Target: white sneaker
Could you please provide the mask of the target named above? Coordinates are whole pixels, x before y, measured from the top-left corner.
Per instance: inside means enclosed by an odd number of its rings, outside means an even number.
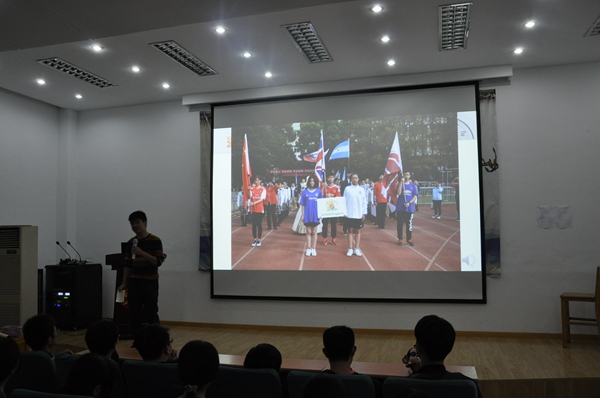
[[[258,241],[256,244],[257,247],[260,247],[261,245],[261,241]]]
[[[316,251],[317,250],[313,248],[312,251],[312,256],[316,256],[317,255]]]
[[[251,246],[255,247],[257,244],[257,243],[258,242],[254,241]]]
[[[441,219],[441,216],[437,216],[437,219]]]
[[[352,256],[354,252],[353,249],[350,248],[350,250],[349,248],[346,255],[349,257]]]
[[[439,218],[435,215],[431,217],[434,219]]]
[[[306,256],[311,256],[312,254],[312,249],[308,248],[306,251]]]
[[[359,248],[355,248],[357,249],[354,249],[354,253],[355,255],[360,257],[361,255],[362,257],[362,254]]]

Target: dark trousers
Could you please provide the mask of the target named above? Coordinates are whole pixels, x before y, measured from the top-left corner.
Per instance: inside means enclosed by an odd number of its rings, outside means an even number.
[[[160,323],[158,313],[158,304],[159,286],[158,279],[151,280],[147,279],[129,278],[128,285],[128,303],[130,316],[130,320],[132,332],[134,334],[141,330],[142,326],[141,318],[142,310],[146,316],[148,323],[152,324],[156,324]]]
[[[441,216],[442,212],[442,200],[433,200],[433,203],[434,215],[439,216]]]
[[[323,226],[322,229],[322,236],[325,240],[328,236],[327,229],[328,225],[330,225],[331,233],[331,237],[336,239],[337,235],[337,223],[338,217],[333,217],[335,218],[323,218],[322,221]]]
[[[253,238],[256,239],[261,239],[262,237],[262,223],[263,213],[251,213],[250,216],[250,220],[252,224],[252,230]]]
[[[376,216],[377,224],[379,228],[384,229],[385,227],[385,223],[387,206],[387,202],[383,202],[385,203],[377,203],[376,212]]]
[[[269,205],[265,205],[267,224],[268,229],[275,228],[277,227],[277,223],[276,206],[275,204],[271,204]]]
[[[406,224],[406,234],[407,240],[412,240],[412,232],[413,212],[408,212],[400,211],[396,212],[397,220],[397,235],[399,240],[403,240],[403,224]]]

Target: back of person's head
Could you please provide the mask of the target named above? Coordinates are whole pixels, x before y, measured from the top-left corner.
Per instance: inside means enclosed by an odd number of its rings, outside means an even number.
[[[66,394],[77,395],[94,397],[99,398],[108,397],[116,376],[113,369],[109,363],[110,360],[98,354],[92,353],[84,354],[74,362],[69,372],[68,380],[65,389]]]
[[[119,338],[119,331],[118,326],[111,321],[107,320],[101,320],[89,326],[85,335],[85,342],[90,352],[105,356],[112,350],[114,349]]]
[[[219,371],[219,356],[217,350],[211,343],[199,340],[194,340],[185,344],[179,354],[177,368],[179,377],[183,383],[187,396],[193,397],[197,391],[203,391],[207,387],[209,383],[216,379]]]
[[[456,335],[454,329],[450,323],[444,319],[436,315],[429,315],[422,318],[415,327],[414,332],[420,353],[424,353],[430,361],[443,361],[452,350]]]
[[[166,327],[158,324],[149,324],[136,334],[134,337],[133,347],[137,349],[144,361],[152,361],[160,358],[163,354],[166,348],[170,343],[170,336],[168,332],[170,330]]]
[[[127,220],[131,222],[135,220],[147,221],[147,217],[144,211],[139,210],[132,212]]]
[[[353,330],[346,326],[334,326],[324,331],[323,336],[323,343],[327,358],[331,361],[347,361],[350,357],[352,355],[355,342],[355,338]]]
[[[244,368],[255,369],[264,369],[268,368],[273,369],[279,372],[281,368],[282,358],[280,351],[273,345],[266,343],[262,343],[250,349],[245,358],[244,363]]]
[[[303,398],[346,398],[346,393],[344,387],[340,379],[334,375],[323,373],[318,373],[309,379],[304,386],[303,393]]]
[[[34,351],[41,351],[48,343],[48,339],[54,335],[55,331],[55,321],[52,316],[44,314],[39,314],[28,319],[23,326],[22,330],[25,341],[30,348]]]
[[[6,380],[16,371],[19,365],[20,361],[20,352],[17,344],[12,338],[8,337],[0,337],[0,388]]]

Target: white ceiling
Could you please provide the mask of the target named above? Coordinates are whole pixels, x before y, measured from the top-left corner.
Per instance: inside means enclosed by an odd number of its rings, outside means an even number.
[[[183,95],[309,83],[508,65],[516,69],[532,67],[600,61],[600,36],[583,36],[600,15],[600,0],[473,0],[468,49],[442,52],[438,51],[438,6],[450,3],[443,0],[384,0],[380,1],[294,0],[0,0],[0,87],[67,109],[84,110],[181,99]],[[333,62],[309,64],[280,25],[306,21],[312,23],[332,56]],[[167,40],[174,40],[217,71],[219,75],[199,77],[147,44]],[[115,83],[117,87],[99,88],[40,64],[36,60],[57,57]],[[375,14],[368,8],[377,3],[384,7],[383,13]],[[90,50],[91,44],[99,44],[105,48],[99,54]],[[532,30],[523,26],[530,18],[538,23]],[[228,30],[220,36],[214,30],[219,24]],[[143,70],[137,74],[131,72],[130,67],[135,64]],[[389,35],[391,39],[387,44],[380,41],[382,35]],[[523,47],[523,54],[517,55],[512,52],[517,47]],[[241,57],[245,50],[254,56],[248,59]],[[35,82],[42,77],[47,83],[42,87]],[[272,79],[264,78],[266,70],[273,73]],[[397,62],[393,67],[386,64],[390,58]],[[171,86],[167,91],[161,87],[167,81]],[[76,92],[84,97],[79,100],[75,98]]]

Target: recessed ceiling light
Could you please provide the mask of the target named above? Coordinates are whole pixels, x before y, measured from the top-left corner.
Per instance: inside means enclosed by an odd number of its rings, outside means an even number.
[[[43,85],[46,83],[45,80],[41,79],[38,79],[36,80],[38,84]]]
[[[265,77],[269,78],[272,77],[272,73],[270,72],[266,72],[265,75]]]
[[[82,95],[81,94],[77,94],[74,96],[78,99],[82,99]]]
[[[140,72],[140,68],[137,66],[132,66],[131,69],[132,71],[138,73],[136,72]]]
[[[521,54],[523,52],[523,48],[519,47],[520,48],[516,48],[514,51],[515,54]]]
[[[93,45],[92,48],[94,51],[99,52],[103,50],[103,48],[99,45]]]
[[[531,20],[533,21],[528,21],[525,25],[525,27],[530,28],[534,27],[536,25],[535,21]]]
[[[163,83],[162,86],[165,90],[166,89],[170,88],[170,85],[167,83]]]
[[[252,54],[248,52],[244,52],[246,53],[243,53],[243,57],[248,58],[249,58],[253,55]]]
[[[374,13],[378,13],[382,11],[383,11],[383,7],[379,5],[374,5],[376,6],[371,7],[371,11],[376,12]]]
[[[389,36],[385,35],[387,36],[383,36],[380,40],[385,43],[389,42],[390,40]]]
[[[217,33],[221,34],[225,33],[225,28],[221,27],[218,27],[215,29]]]
[[[395,61],[394,60],[390,60],[386,63],[390,66],[391,66],[395,65]]]

